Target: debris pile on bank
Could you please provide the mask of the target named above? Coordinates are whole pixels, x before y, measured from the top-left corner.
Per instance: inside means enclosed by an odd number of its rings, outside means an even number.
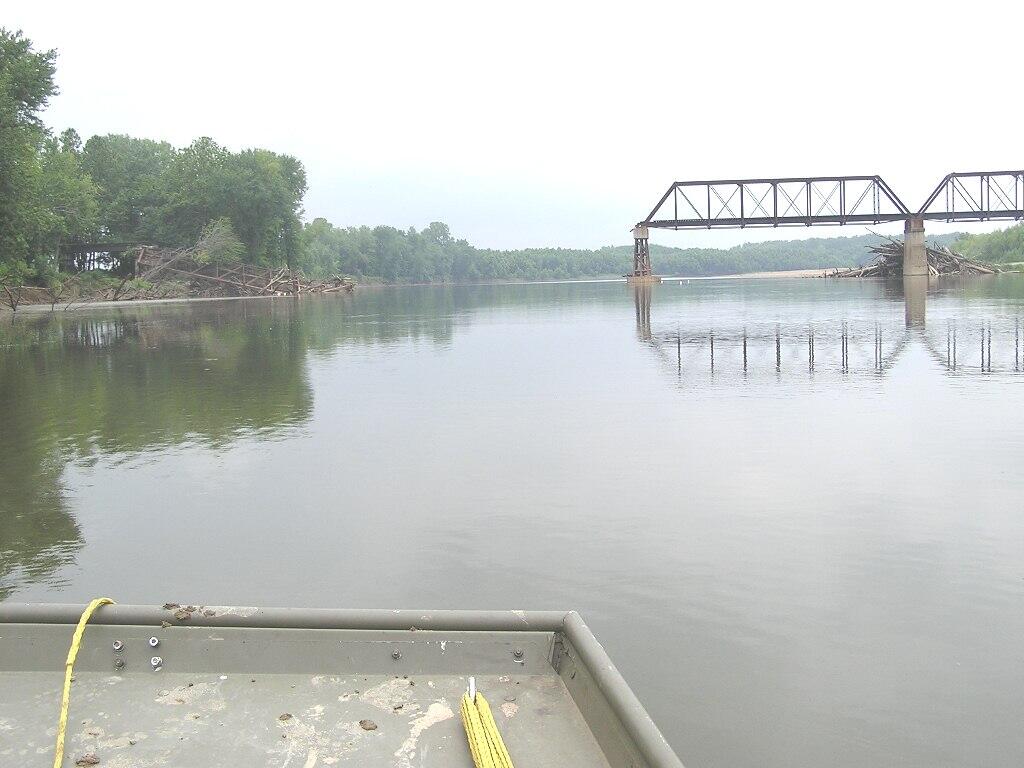
[[[879,258],[864,266],[843,271],[837,270],[827,276],[834,277],[902,277],[903,267],[904,244],[900,239],[887,238],[880,245],[868,246],[868,250]],[[998,273],[997,268],[968,258],[945,246],[938,248],[926,246],[929,273],[933,276],[944,275],[985,275]]]
[[[189,297],[268,296],[322,294],[353,290],[356,284],[352,279],[336,275],[320,280],[309,279],[297,271],[286,268],[262,267],[239,262],[227,263],[205,263],[194,248],[172,250],[141,245],[135,260],[135,274],[137,278],[151,284],[158,284],[166,279],[187,283]]]

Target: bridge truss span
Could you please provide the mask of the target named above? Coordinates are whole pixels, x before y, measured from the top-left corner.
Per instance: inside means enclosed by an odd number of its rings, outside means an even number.
[[[951,222],[960,221],[1024,220],[1024,170],[1004,171],[949,173],[938,185],[928,198],[917,214],[918,218]]]
[[[757,179],[742,179],[674,182],[641,224],[651,228],[674,229],[694,229],[869,224],[907,220],[913,214],[879,175]]]

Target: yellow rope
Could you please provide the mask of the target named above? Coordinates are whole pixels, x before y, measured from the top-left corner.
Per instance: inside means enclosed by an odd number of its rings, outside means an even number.
[[[65,666],[65,675],[55,751],[54,768],[61,768],[63,761],[64,749],[74,664],[80,648],[86,625],[93,614],[100,606],[115,602],[108,598],[98,598],[91,601],[82,614],[74,633]]]
[[[461,699],[461,711],[470,749],[476,768],[514,768],[488,704],[483,695],[478,692],[472,700],[467,692]]]

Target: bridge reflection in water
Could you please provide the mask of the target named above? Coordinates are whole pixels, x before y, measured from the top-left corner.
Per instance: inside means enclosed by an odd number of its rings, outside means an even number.
[[[886,374],[903,356],[909,345],[919,343],[940,370],[960,374],[1020,373],[1022,360],[1021,317],[1012,314],[982,318],[942,316],[928,325],[927,316],[929,281],[928,277],[905,277],[901,282],[885,283],[885,293],[892,298],[903,298],[904,323],[846,319],[816,320],[801,324],[790,322],[751,322],[730,324],[728,317],[711,327],[696,329],[670,323],[670,318],[658,318],[652,325],[652,308],[659,290],[671,289],[671,285],[632,285],[637,339],[651,348],[666,365],[671,364],[681,379],[684,373],[737,373],[743,376],[763,374]]]

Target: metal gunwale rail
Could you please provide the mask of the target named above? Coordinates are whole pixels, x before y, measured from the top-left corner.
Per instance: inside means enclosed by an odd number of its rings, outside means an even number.
[[[622,722],[626,731],[633,739],[644,758],[653,766],[660,768],[683,768],[682,763],[623,678],[606,652],[577,612],[571,611],[564,615],[563,631],[575,648],[590,671],[598,687]]]
[[[255,608],[231,606],[202,606],[214,612],[213,616],[204,615],[203,611],[194,611],[187,622],[181,622],[180,626],[259,628],[407,630],[414,626],[423,630],[454,631],[529,631],[552,632],[561,631],[565,612],[551,611],[471,611],[445,610],[433,611],[362,609]],[[0,603],[0,623],[76,624],[84,606],[70,604]],[[168,611],[162,607],[116,604],[103,607],[90,621],[90,625],[157,625],[168,619]]]
[[[374,630],[463,631],[494,631],[560,633],[569,641],[590,672],[596,684],[640,752],[653,768],[683,768],[681,762],[621,675],[604,649],[577,612],[508,610],[502,611],[346,609],[267,608],[247,608],[231,606],[203,606],[215,615],[194,611],[189,620],[178,625],[184,627],[210,627]],[[0,602],[0,624],[63,624],[75,626],[84,606],[76,604],[35,604]],[[90,625],[159,625],[168,618],[168,610],[157,606],[115,605],[104,606],[90,619]]]

